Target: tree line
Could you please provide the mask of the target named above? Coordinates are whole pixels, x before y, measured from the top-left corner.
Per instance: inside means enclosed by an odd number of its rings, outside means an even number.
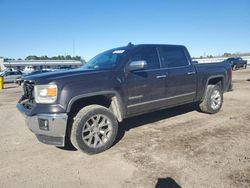
[[[49,57],[47,56],[40,56],[30,55],[28,56],[24,59],[20,58],[16,59],[12,58],[4,58],[4,61],[13,60],[72,60],[85,62],[86,61],[82,58],[80,57],[82,56],[78,56],[64,55],[66,56],[61,55]]]
[[[38,56],[30,55],[32,56],[28,56],[24,59],[27,60],[74,60],[81,61],[84,60],[80,57],[82,56],[75,56],[67,55],[65,56],[61,55],[49,57],[47,56]]]

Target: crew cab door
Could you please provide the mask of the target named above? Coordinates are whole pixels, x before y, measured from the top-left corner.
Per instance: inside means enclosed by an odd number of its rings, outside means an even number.
[[[173,47],[175,46],[163,46],[158,48],[161,62],[162,66],[165,71],[167,75],[166,80],[166,95],[165,93],[166,101],[166,106],[174,106],[178,104],[185,103],[193,101],[196,95],[196,81],[197,77],[195,68],[189,60],[188,53],[184,47],[179,46]]]
[[[146,61],[147,65],[146,69],[134,71],[127,71],[126,84],[127,82],[127,114],[136,114],[156,108],[161,102],[157,103],[158,100],[164,98],[166,86],[166,76],[165,71],[160,68],[160,64],[158,55],[157,51],[155,47],[141,47],[134,50],[129,58],[129,62],[138,61],[142,61],[140,60]]]

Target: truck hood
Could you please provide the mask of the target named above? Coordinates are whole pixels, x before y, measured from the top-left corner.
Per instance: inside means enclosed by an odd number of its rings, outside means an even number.
[[[40,84],[44,84],[61,79],[72,77],[75,77],[80,76],[80,77],[84,75],[95,74],[101,72],[107,72],[105,71],[96,70],[92,69],[88,69],[78,68],[79,69],[65,70],[55,71],[53,72],[43,73],[27,76],[24,77],[23,80],[26,80],[34,82]]]

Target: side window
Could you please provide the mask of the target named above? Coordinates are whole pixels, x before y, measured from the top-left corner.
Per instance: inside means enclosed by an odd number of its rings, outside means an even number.
[[[133,54],[132,55],[130,60],[133,61],[145,60],[147,63],[147,70],[152,69],[159,69],[160,67],[160,65],[157,52],[156,49],[157,48],[151,47],[145,47],[140,49],[139,49]]]
[[[22,73],[20,71],[16,71],[15,74],[16,75],[20,75]]]
[[[167,68],[178,67],[187,66],[189,63],[185,54],[184,50],[181,48],[164,47],[160,47],[162,48],[159,48],[161,61],[163,67],[169,67]]]
[[[9,76],[14,75],[14,72],[8,72],[7,71],[6,76]]]

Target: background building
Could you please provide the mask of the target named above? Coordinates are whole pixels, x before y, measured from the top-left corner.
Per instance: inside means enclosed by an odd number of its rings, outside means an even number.
[[[47,69],[51,69],[70,68],[75,68],[79,67],[83,65],[83,63],[82,61],[70,60],[9,60],[5,62],[3,62],[3,66],[4,66],[7,68],[11,68],[19,70],[32,70]]]

